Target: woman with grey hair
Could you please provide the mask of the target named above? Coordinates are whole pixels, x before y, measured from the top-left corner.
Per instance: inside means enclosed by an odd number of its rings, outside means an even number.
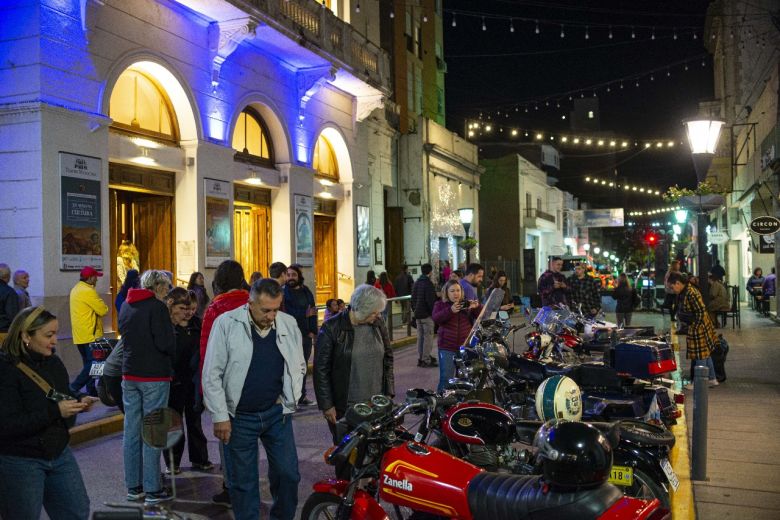
[[[171,495],[163,488],[160,476],[160,450],[144,445],[141,436],[143,417],[153,410],[167,406],[173,369],[172,365],[176,341],[169,311],[164,301],[171,283],[169,277],[161,270],[148,270],[143,273],[140,280],[141,289],[130,289],[119,315],[118,324],[124,345],[121,388],[123,392],[124,415],[124,439],[123,446],[125,481],[128,490],[127,499],[131,501],[145,500],[148,505],[171,499]]]
[[[314,387],[319,408],[322,412],[334,437],[334,444],[340,440],[335,437],[335,422],[345,414],[348,405],[366,400],[376,393],[394,397],[393,354],[386,326],[380,315],[388,302],[382,291],[370,285],[364,284],[357,287],[353,293],[348,308],[332,317],[322,325],[317,339],[314,369]]]

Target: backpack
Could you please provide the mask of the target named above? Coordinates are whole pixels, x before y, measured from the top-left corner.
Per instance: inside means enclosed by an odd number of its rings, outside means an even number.
[[[636,290],[632,288],[631,291],[631,297],[632,307],[635,309],[639,307],[641,303],[641,299]]]

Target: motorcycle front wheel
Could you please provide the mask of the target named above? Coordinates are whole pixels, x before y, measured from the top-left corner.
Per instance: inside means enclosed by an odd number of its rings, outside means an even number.
[[[648,500],[655,498],[659,499],[662,507],[666,509],[670,509],[670,499],[668,491],[654,480],[651,476],[638,469],[634,469],[633,482],[631,486],[625,488],[625,494],[631,497]]]
[[[341,497],[328,493],[324,493],[316,492],[309,496],[303,507],[301,515],[301,520],[337,520],[339,509],[342,503]]]

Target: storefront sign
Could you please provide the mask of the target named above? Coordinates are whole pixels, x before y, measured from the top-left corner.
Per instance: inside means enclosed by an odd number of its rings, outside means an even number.
[[[759,253],[767,253],[772,254],[775,250],[775,235],[760,235],[759,238]]]
[[[771,216],[761,216],[753,219],[750,224],[750,230],[760,235],[766,235],[773,234],[780,231],[780,220]]]
[[[103,263],[101,242],[102,238],[101,217],[101,159],[82,155],[59,152],[61,192],[61,270],[79,270],[86,266],[102,269]]]
[[[230,224],[230,201],[231,183],[212,179],[205,178],[204,184],[206,199],[205,209],[206,231],[206,267],[217,267],[221,262],[232,258]]]
[[[356,205],[357,231],[357,266],[362,267],[366,267],[370,265],[370,239],[369,216],[369,206]]]
[[[717,245],[721,245],[729,241],[729,237],[728,232],[724,231],[710,231],[708,234],[708,239],[710,243]]]
[[[312,199],[310,196],[295,194],[295,223],[296,245],[296,262],[302,266],[310,267],[313,266],[313,244]]]
[[[592,228],[599,227],[624,227],[624,212],[623,208],[614,208],[612,209],[599,209],[577,210],[571,212],[573,222],[576,226]]]

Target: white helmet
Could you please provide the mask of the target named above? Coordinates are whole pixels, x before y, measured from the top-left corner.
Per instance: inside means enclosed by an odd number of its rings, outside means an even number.
[[[545,421],[556,419],[562,419],[570,421],[579,421],[582,416],[582,405],[581,392],[578,386],[571,378],[561,375],[555,375],[544,380],[538,388],[535,397],[535,406],[537,414],[540,420]]]

